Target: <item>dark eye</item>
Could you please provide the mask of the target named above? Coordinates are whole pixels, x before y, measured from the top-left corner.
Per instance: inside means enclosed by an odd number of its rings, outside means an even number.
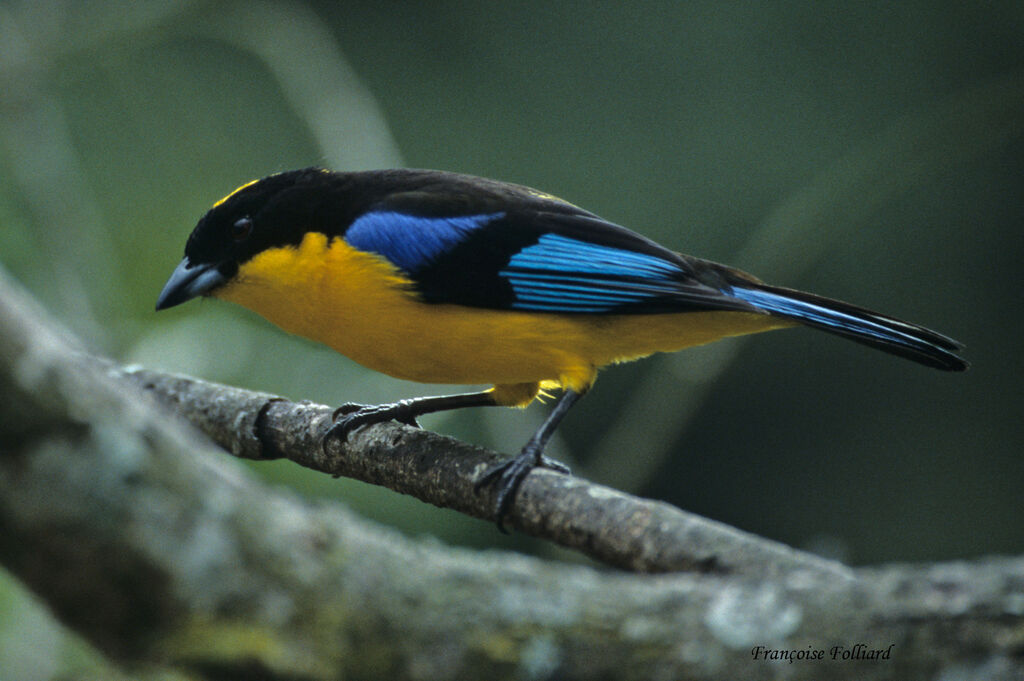
[[[231,237],[237,242],[245,241],[250,235],[253,229],[253,223],[251,218],[246,216],[239,219],[232,225],[231,232]]]

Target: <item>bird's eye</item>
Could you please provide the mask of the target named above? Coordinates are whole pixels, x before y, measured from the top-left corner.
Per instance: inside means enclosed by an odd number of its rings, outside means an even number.
[[[233,225],[231,231],[232,238],[237,242],[243,241],[249,237],[253,228],[253,221],[248,215],[237,220]]]

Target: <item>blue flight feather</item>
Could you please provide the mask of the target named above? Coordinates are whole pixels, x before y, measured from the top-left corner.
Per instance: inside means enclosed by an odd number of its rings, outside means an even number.
[[[411,273],[431,263],[465,238],[468,234],[505,215],[501,212],[480,215],[436,218],[416,216],[390,211],[373,211],[365,214],[356,219],[345,232],[344,238],[352,247],[381,255],[400,268]]]
[[[652,255],[586,242],[556,234],[542,235],[538,242],[513,255],[500,274],[512,287],[515,297],[512,307],[516,309],[554,312],[601,313],[656,297],[678,293],[678,277],[683,273],[677,264]]]
[[[519,269],[532,269],[549,270],[554,272],[591,273],[602,275],[662,278],[680,273],[678,266],[659,257],[613,247],[594,244],[551,233],[542,236],[537,243],[522,250],[510,259],[508,266]]]

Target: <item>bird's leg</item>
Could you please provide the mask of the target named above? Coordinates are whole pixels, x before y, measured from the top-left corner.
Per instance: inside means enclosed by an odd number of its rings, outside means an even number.
[[[480,392],[451,395],[422,397],[400,400],[393,403],[378,405],[364,405],[352,403],[343,405],[333,412],[334,423],[323,437],[324,448],[331,439],[344,439],[351,432],[358,427],[392,420],[418,427],[417,417],[425,414],[468,407],[497,406],[491,391]]]
[[[571,390],[566,390],[549,415],[517,456],[490,469],[475,483],[475,488],[478,492],[482,487],[493,484],[496,488],[495,505],[495,517],[499,530],[506,532],[502,522],[512,506],[516,492],[527,475],[536,467],[544,467],[566,474],[570,472],[567,466],[543,455],[544,448],[556,428],[565,415],[584,393]]]

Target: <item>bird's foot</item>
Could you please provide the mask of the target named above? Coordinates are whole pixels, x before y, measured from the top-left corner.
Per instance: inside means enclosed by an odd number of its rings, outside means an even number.
[[[495,500],[495,519],[499,530],[507,534],[503,521],[511,509],[517,491],[524,480],[533,469],[539,467],[547,468],[563,474],[569,474],[570,470],[566,465],[543,455],[540,447],[530,441],[516,457],[491,467],[474,485],[474,489],[477,493],[485,486],[494,485],[496,489]]]
[[[325,449],[332,439],[344,440],[352,431],[362,426],[393,420],[410,426],[419,427],[417,419],[419,415],[412,400],[401,400],[397,402],[379,405],[366,405],[355,403],[347,403],[337,408],[332,415],[333,423],[323,437],[323,445]]]

